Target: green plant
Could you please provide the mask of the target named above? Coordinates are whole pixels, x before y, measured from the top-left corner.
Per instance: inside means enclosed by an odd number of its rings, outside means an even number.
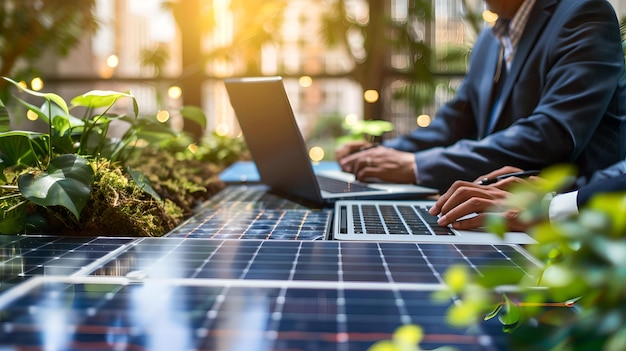
[[[422,328],[416,325],[405,325],[396,329],[391,340],[383,340],[376,343],[367,349],[369,351],[423,351],[420,345],[424,336]],[[431,350],[434,351],[452,351],[456,349],[444,346]]]
[[[383,120],[361,120],[353,123],[343,123],[344,127],[347,132],[347,135],[339,137],[336,141],[340,144],[348,141],[363,140],[374,142],[382,136],[386,132],[394,131],[394,126],[391,122]]]
[[[534,280],[496,269],[481,277],[471,276],[463,267],[455,267],[448,271],[446,278],[450,290],[438,297],[449,298],[451,294],[460,296],[462,301],[449,311],[449,323],[468,326],[484,319],[499,318],[505,332],[509,333],[509,344],[517,350],[622,350],[626,349],[626,268],[626,194],[602,194],[595,197],[587,207],[581,209],[579,216],[556,223],[550,223],[546,217],[547,210],[539,199],[549,192],[559,189],[572,178],[571,168],[554,167],[541,175],[547,181],[539,186],[523,186],[516,189],[508,204],[517,208],[528,208],[522,214],[525,220],[535,223],[529,232],[537,239],[538,243],[528,247],[529,252],[546,265],[542,267],[521,267],[534,275]],[[500,220],[494,220],[490,226],[491,231],[500,233],[505,229]]]
[[[48,133],[25,131],[7,131],[0,133],[0,175],[4,184],[0,186],[2,193],[1,201],[8,201],[1,206],[0,233],[21,233],[31,226],[41,226],[41,217],[36,215],[31,224],[32,204],[49,209],[62,207],[74,216],[74,221],[81,223],[80,215],[88,201],[95,183],[105,188],[108,184],[98,184],[96,180],[103,178],[95,173],[122,169],[133,185],[165,207],[159,195],[151,186],[147,177],[126,167],[129,160],[140,151],[140,144],[159,145],[177,137],[172,129],[149,118],[138,118],[138,108],[135,98],[129,93],[94,90],[73,98],[69,106],[59,95],[51,93],[40,93],[27,89],[11,79],[4,78],[30,97],[43,98],[44,102],[40,108],[18,97],[15,98],[23,108],[46,123],[48,127]],[[122,98],[131,99],[134,113],[132,117],[110,113],[111,108]],[[130,127],[120,139],[114,139],[107,136],[111,123],[116,120],[129,123]],[[184,108],[182,112],[188,118],[201,121],[205,116],[195,108]],[[3,130],[8,130],[9,116],[7,108],[2,108],[0,120],[4,123]],[[81,118],[75,117],[71,112],[83,110]],[[134,190],[122,187],[118,194]],[[95,166],[106,160],[107,167]]]

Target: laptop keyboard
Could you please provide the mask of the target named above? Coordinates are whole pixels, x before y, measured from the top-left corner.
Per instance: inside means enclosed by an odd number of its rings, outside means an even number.
[[[317,175],[318,181],[321,189],[330,193],[344,193],[357,192],[376,191],[377,189],[372,188],[362,184],[349,182],[344,181],[319,175]]]
[[[423,206],[405,205],[352,205],[352,225],[355,234],[369,234],[410,235],[455,235],[453,231],[448,227],[442,227],[437,224],[437,217],[430,214],[427,207]]]

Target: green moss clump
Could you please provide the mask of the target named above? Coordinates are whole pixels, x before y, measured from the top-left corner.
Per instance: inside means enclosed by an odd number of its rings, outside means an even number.
[[[65,235],[98,236],[162,236],[174,228],[180,221],[183,216],[183,210],[167,199],[159,201],[147,194],[125,175],[120,168],[105,160],[100,160],[92,163],[95,174],[95,182],[89,199],[78,220],[66,209],[58,206],[46,208],[40,207],[35,208],[47,221],[51,227],[46,228],[46,232],[52,231],[56,234]]]

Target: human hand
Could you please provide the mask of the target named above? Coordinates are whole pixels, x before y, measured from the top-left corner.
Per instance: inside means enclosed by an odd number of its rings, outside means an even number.
[[[382,181],[394,183],[416,183],[414,154],[408,152],[404,152],[382,146],[379,146],[356,152],[339,159],[339,163],[343,171],[353,173],[357,180],[364,181],[375,179]]]
[[[349,155],[353,154],[369,147],[373,144],[365,141],[352,141],[345,144],[339,147],[335,151],[335,157],[338,162],[345,157]]]
[[[511,166],[505,166],[491,172],[481,176],[477,178],[475,182],[478,182],[486,178],[491,179],[496,177],[499,176],[512,173],[522,172],[523,170],[519,168]]]
[[[503,217],[509,230],[518,231],[524,231],[528,229],[529,224],[518,219],[521,209],[517,208],[511,208],[506,201],[511,194],[508,190],[514,185],[525,181],[519,178],[510,177],[488,186],[480,185],[476,183],[461,181],[456,182],[441,196],[430,210],[431,215],[440,215],[438,224],[444,226],[451,224],[453,228],[461,230],[473,229],[484,226],[488,213],[492,215],[496,214]],[[513,167],[497,170],[478,179],[519,171]],[[499,171],[504,173],[497,173]]]

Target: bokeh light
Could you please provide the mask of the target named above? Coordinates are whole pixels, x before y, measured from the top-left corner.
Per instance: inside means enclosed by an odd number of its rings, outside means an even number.
[[[38,119],[38,114],[33,111],[29,109],[26,114],[27,119],[31,121],[34,121]]]
[[[168,111],[166,110],[160,110],[156,115],[156,119],[161,123],[165,123],[170,119],[170,115]]]
[[[313,81],[313,79],[309,76],[303,76],[299,78],[299,83],[301,87],[309,87],[312,85]]]
[[[190,152],[194,154],[196,153],[198,149],[198,145],[194,143],[192,144],[190,144],[187,148]]]
[[[319,162],[324,159],[325,152],[324,152],[323,148],[322,148],[318,146],[313,146],[309,151],[309,155],[310,159],[314,162]]]
[[[32,90],[36,91],[40,91],[42,90],[44,86],[44,82],[43,81],[40,77],[36,77],[31,80],[31,86]]]
[[[424,115],[420,115],[416,118],[416,122],[419,127],[427,127],[431,124],[432,120],[431,116],[423,114]]]
[[[490,24],[494,24],[497,20],[498,19],[498,15],[495,13],[488,10],[484,10],[482,14],[482,17],[484,21]]]
[[[111,55],[107,57],[106,62],[107,66],[111,68],[116,68],[119,64],[119,59],[117,55]]]
[[[379,99],[379,95],[378,91],[374,90],[366,90],[364,93],[364,100],[369,103],[374,103],[378,101]]]
[[[168,90],[168,96],[173,99],[177,99],[181,97],[182,95],[182,88],[178,86],[171,86]]]
[[[227,136],[230,131],[230,129],[228,125],[224,123],[219,123],[221,124],[216,125],[215,132],[218,136]]]
[[[352,126],[357,124],[359,119],[359,117],[355,114],[349,114],[345,116],[344,120],[347,125]]]

